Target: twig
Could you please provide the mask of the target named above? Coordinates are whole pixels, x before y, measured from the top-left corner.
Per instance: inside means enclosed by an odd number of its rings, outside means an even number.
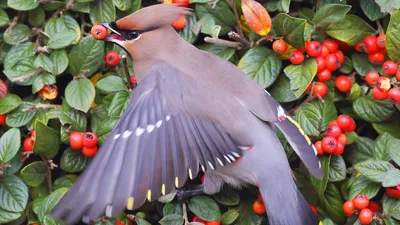
[[[90,70],[86,69],[84,70],[78,75],[77,76],[73,76],[74,81],[76,79],[86,78],[86,74],[87,75],[89,71]]]
[[[58,15],[63,15],[64,12],[72,8],[74,4],[75,0],[69,0],[65,7],[62,8],[58,10],[54,13],[52,17],[56,17]]]
[[[26,112],[33,111],[39,109],[50,109],[58,107],[56,106],[58,105],[48,104],[44,104],[40,103],[36,105],[25,109],[22,109],[22,112]]]
[[[47,53],[47,54],[51,53],[51,50],[47,47],[49,46],[42,46],[44,47],[40,46],[38,46],[35,48],[35,52],[40,53]]]
[[[19,77],[9,79],[13,82],[22,82],[36,75],[37,75],[44,71],[43,70],[42,68],[38,68],[37,70],[31,72]]]
[[[242,29],[240,25],[241,23],[240,24],[240,19],[237,8],[236,7],[234,0],[227,0],[233,10],[235,17],[237,26],[237,30],[240,36],[240,37],[244,38],[245,37]]]
[[[185,224],[185,225],[189,224],[189,222],[187,212],[187,208],[186,203],[182,203],[183,213],[183,217]]]
[[[46,178],[48,186],[50,192],[53,192],[54,189],[52,181],[52,167],[51,164],[49,168],[48,166],[47,168]],[[46,164],[50,162],[51,161],[52,164],[52,160],[50,160],[46,161],[45,159],[42,159]]]
[[[127,56],[128,55],[124,54],[122,56],[122,62],[125,75],[128,83],[128,87],[130,90],[134,88],[134,85],[131,80],[130,77],[129,71],[127,63]]]
[[[237,33],[232,31],[231,30],[228,34],[229,38],[230,38],[242,44],[242,47],[246,49],[252,47],[253,47],[253,43],[249,42],[249,41],[242,37]]]
[[[13,21],[9,23],[9,25],[8,32],[11,40],[13,40],[12,33],[12,31],[14,27],[18,22],[19,15],[15,16],[14,15]]]
[[[234,48],[238,49],[238,50],[242,48],[242,44],[238,42],[236,42],[220,39],[208,37],[205,37],[204,40],[205,42],[213,44],[225,46]]]

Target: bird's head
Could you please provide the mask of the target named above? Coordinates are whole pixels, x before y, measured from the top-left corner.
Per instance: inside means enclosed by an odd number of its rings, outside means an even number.
[[[168,38],[168,31],[173,30],[171,27],[171,22],[177,19],[182,15],[187,15],[191,13],[190,9],[181,7],[174,4],[158,4],[143,8],[133,13],[114,22],[106,23],[102,23],[102,25],[109,29],[112,33],[103,40],[115,43],[122,47],[124,49],[135,59],[143,57],[143,55],[154,54],[155,50],[164,44],[163,41]]]

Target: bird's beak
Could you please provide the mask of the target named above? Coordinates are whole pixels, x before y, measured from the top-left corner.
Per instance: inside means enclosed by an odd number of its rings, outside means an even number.
[[[115,42],[113,43],[118,43],[125,40],[122,36],[120,32],[119,33],[116,27],[115,28],[115,23],[111,23],[105,22],[100,24],[105,27],[112,32],[108,35],[107,36],[104,40],[104,41]]]

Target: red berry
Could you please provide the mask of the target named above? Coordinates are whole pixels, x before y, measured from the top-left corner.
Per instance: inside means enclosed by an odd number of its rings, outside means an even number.
[[[205,224],[207,225],[220,225],[220,221],[210,221]]]
[[[327,56],[329,53],[329,49],[324,45],[322,45],[321,49],[321,53],[320,57],[324,57],[323,58]]]
[[[361,210],[367,208],[369,204],[369,200],[367,196],[364,194],[358,194],[358,196],[357,194],[353,200],[354,205],[355,209]]]
[[[382,76],[378,78],[376,86],[379,90],[383,92],[387,92],[391,87],[391,83],[389,78]]]
[[[364,49],[363,49],[366,53],[371,54],[373,54],[379,51],[378,45],[377,44],[377,40],[375,36],[371,35],[368,35],[370,36],[365,37],[363,41],[364,46],[363,44]]]
[[[87,132],[83,134],[83,140],[82,142],[83,146],[91,148],[95,147],[97,143],[98,139],[97,137],[94,133],[90,132]]]
[[[369,209],[362,209],[359,214],[358,216],[360,224],[366,225],[371,223],[373,219],[373,212]]]
[[[339,48],[339,44],[335,41],[331,39],[328,39],[324,41],[323,45],[327,47],[330,53],[332,53],[336,52]]]
[[[339,50],[334,53],[337,57],[338,57],[340,65],[342,65],[344,62],[344,58],[345,60],[343,52],[340,50]]]
[[[318,215],[318,212],[315,206],[311,204],[309,204],[310,207],[313,212],[317,215]]]
[[[389,60],[385,62],[384,62],[382,66],[382,72],[386,75],[391,76],[395,75],[398,69],[397,64],[393,61]]]
[[[273,43],[272,47],[274,51],[275,52],[279,54],[282,54],[286,52],[288,48],[288,47],[287,43],[283,40],[277,40]]]
[[[338,125],[337,120],[332,120],[328,125],[328,126],[333,125]]]
[[[306,51],[308,55],[315,58],[320,56],[322,51],[322,45],[317,41],[311,41],[306,44]]]
[[[107,28],[104,27],[104,26],[97,24],[95,25],[91,28],[91,33],[92,37],[98,40],[102,40],[102,39],[106,38],[106,37],[108,33]]]
[[[111,66],[115,66],[118,65],[119,61],[120,61],[120,57],[118,53],[115,51],[110,51],[106,54],[106,58],[105,59],[107,64]]]
[[[340,66],[340,62],[338,56],[335,54],[330,53],[330,54],[325,57],[325,60],[326,68],[330,70],[331,71],[336,71]]]
[[[380,76],[378,73],[379,72],[373,71],[371,71],[367,73],[365,78],[365,82],[366,80],[367,84],[372,85],[376,84],[376,83]]]
[[[355,207],[354,209],[354,205],[353,201],[346,201],[343,205],[343,211],[347,214],[353,214]]]
[[[335,82],[335,86],[342,92],[346,92],[350,91],[352,84],[352,82],[350,78],[346,76],[342,75],[336,78],[334,84]]]
[[[384,34],[382,34],[378,36],[377,39],[377,46],[382,49],[386,49],[386,35]]]
[[[291,63],[296,65],[301,64],[304,60],[304,56],[302,52],[298,50],[294,50],[290,55],[290,59]]]
[[[387,52],[386,48],[383,48],[379,50],[379,52],[385,55],[387,54]]]
[[[197,222],[201,223],[205,225],[207,222],[201,219],[196,216],[194,216],[192,220],[192,222]]]
[[[188,7],[190,2],[189,0],[172,0],[172,3],[174,3],[180,6],[181,7]]]
[[[398,68],[396,73],[396,77],[397,81],[400,81],[400,68]]]
[[[386,188],[386,194],[389,196],[394,197],[400,199],[400,190],[399,190],[395,187],[388,187],[390,188]]]
[[[1,114],[0,117],[0,125],[5,125],[7,115],[5,114]]]
[[[322,147],[325,153],[332,154],[336,149],[338,144],[336,138],[327,136],[322,139]]]
[[[352,122],[351,125],[348,130],[345,130],[345,132],[351,132],[355,130],[356,126],[356,124],[354,120],[352,118]]]
[[[25,139],[23,143],[23,146],[24,150],[28,152],[32,152],[33,150],[34,141],[29,137]]]
[[[395,104],[399,104],[400,102],[400,88],[391,88],[388,92],[388,97],[389,101],[390,101]]]
[[[322,82],[327,81],[331,79],[331,71],[327,69],[326,69],[322,71],[318,73],[317,72],[317,76],[318,80]]]
[[[91,147],[83,146],[82,151],[83,155],[87,156],[88,157],[92,157],[96,154],[98,150],[98,146],[96,145],[93,147]]]
[[[77,150],[81,149],[83,146],[83,134],[80,132],[73,132],[69,135],[69,139],[70,145],[72,149]]]
[[[263,201],[263,199],[261,193],[262,192],[258,192],[258,200]]]
[[[380,207],[379,203],[378,203],[374,201],[370,201],[368,207],[372,212],[380,212]]]
[[[376,87],[374,87],[372,91],[372,96],[377,100],[383,100],[388,98],[388,92],[385,92],[381,91]]]
[[[337,138],[342,134],[342,130],[339,125],[336,125],[332,124],[334,125],[329,125],[326,130],[326,136],[328,136],[332,137]]]
[[[305,92],[309,92],[311,90],[312,84],[311,82],[307,87],[305,91]]]
[[[262,215],[260,214],[265,214],[266,212],[265,206],[262,201],[261,201],[257,199],[253,204],[253,211],[257,214]]]
[[[348,143],[348,139],[346,135],[342,133],[338,138],[338,143],[340,143],[344,145],[346,145]]]
[[[171,25],[177,30],[181,30],[186,26],[187,22],[186,17],[183,15],[182,14],[179,18],[171,22]]]
[[[344,51],[351,50],[351,46],[348,44],[342,41],[338,40],[335,41],[338,42],[340,48],[344,50]]]
[[[30,131],[30,137],[34,140],[36,136],[36,130],[32,129],[34,130]]]
[[[328,90],[328,87],[325,83],[321,82],[315,82],[313,90],[313,93],[311,93],[315,96],[316,95],[320,95],[318,96],[323,97],[327,94]]]
[[[318,68],[318,70],[316,71],[320,72],[326,69],[325,59],[322,57],[317,57],[316,60]]]
[[[363,43],[359,43],[355,45],[354,44],[354,49],[359,52],[363,52],[364,46],[363,48],[364,44]]]
[[[131,77],[130,75],[130,80],[132,84],[136,84],[137,82],[136,76],[132,75]]]
[[[318,141],[314,143],[315,149],[316,147],[317,153],[318,155],[322,155],[324,154],[324,150],[322,148],[322,142],[320,141]]]
[[[336,150],[331,154],[337,155],[341,155],[344,151],[344,144],[338,142]]]
[[[384,62],[385,58],[385,57],[384,53],[378,52],[377,53],[369,54],[368,57],[369,61],[374,64],[382,64]]]
[[[350,116],[343,114],[341,115],[339,115],[336,120],[338,125],[341,129],[346,130],[344,131],[348,130],[351,125],[351,124],[353,121],[353,120]]]

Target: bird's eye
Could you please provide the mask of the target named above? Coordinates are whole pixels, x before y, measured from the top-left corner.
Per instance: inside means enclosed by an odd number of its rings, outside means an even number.
[[[132,31],[128,33],[128,38],[129,40],[133,40],[137,39],[140,35],[138,32]]]

